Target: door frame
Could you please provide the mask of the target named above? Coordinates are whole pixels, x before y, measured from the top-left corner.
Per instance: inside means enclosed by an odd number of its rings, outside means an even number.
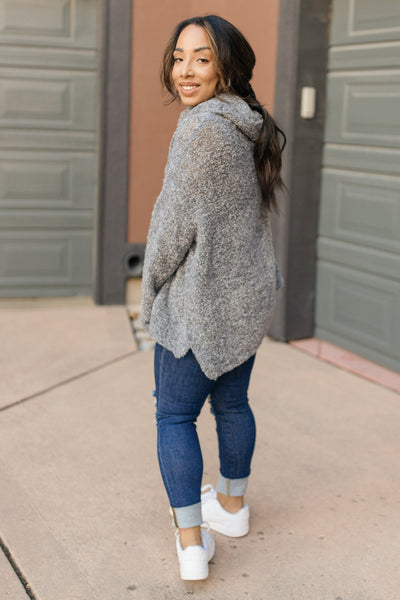
[[[101,0],[101,39],[100,74],[101,86],[100,90],[99,133],[98,188],[97,220],[95,234],[95,270],[94,299],[97,304],[125,304],[125,286],[128,266],[127,259],[134,249],[127,244],[127,218],[129,171],[129,132],[130,110],[132,1],[130,0],[121,2],[117,0]]]
[[[280,342],[312,337],[314,328],[316,277],[316,247],[318,232],[318,213],[320,197],[320,184],[326,104],[326,85],[330,19],[332,0],[280,0],[280,9],[274,117],[287,136],[287,145],[284,153],[283,177],[287,190],[279,194],[278,201],[281,208],[281,216],[272,215],[272,223],[276,253],[286,284],[279,294],[279,299],[269,334]],[[313,119],[300,118],[301,91],[303,87],[314,87],[316,91],[316,113]]]

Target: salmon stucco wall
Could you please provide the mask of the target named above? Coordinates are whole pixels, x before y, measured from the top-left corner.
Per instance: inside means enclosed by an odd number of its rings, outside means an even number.
[[[199,15],[216,14],[232,22],[246,37],[254,49],[257,60],[254,75],[253,87],[260,101],[272,112],[274,96],[279,9],[279,0],[257,0],[247,5],[239,0],[225,0],[180,2],[176,0],[157,2],[153,0],[133,0],[131,101],[130,146],[130,175],[127,238],[128,243],[136,244],[145,243],[152,208],[161,188],[164,169],[168,151],[169,142],[181,109],[177,103],[166,106],[159,78],[160,65],[165,46],[176,24],[186,18]]]

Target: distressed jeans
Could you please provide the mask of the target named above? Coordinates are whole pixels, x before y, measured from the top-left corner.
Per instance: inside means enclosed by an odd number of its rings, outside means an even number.
[[[157,448],[159,464],[162,477],[174,515],[176,525],[181,528],[193,527],[201,524],[201,486],[203,471],[203,460],[196,429],[196,421],[208,396],[210,396],[211,409],[216,421],[219,450],[220,468],[217,490],[225,495],[236,496],[244,495],[246,489],[255,442],[255,424],[254,417],[248,402],[247,392],[255,356],[229,372],[225,373],[216,380],[208,379],[202,371],[192,351],[178,359],[165,348],[156,343],[154,359],[157,433]]]

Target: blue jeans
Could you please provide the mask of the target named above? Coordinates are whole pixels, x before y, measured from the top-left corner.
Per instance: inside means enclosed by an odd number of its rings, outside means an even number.
[[[163,480],[175,518],[176,526],[183,528],[201,525],[201,486],[203,470],[202,456],[195,423],[208,396],[216,420],[219,450],[220,472],[217,490],[227,495],[236,496],[244,495],[246,489],[255,442],[255,423],[253,414],[248,403],[247,392],[255,355],[241,365],[215,380],[208,379],[202,371],[192,351],[178,359],[165,348],[156,343],[154,360],[157,406],[156,414],[157,426],[157,447],[159,464]]]

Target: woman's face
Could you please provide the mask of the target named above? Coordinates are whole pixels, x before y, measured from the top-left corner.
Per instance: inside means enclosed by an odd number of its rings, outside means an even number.
[[[172,78],[177,91],[183,104],[187,106],[194,106],[211,98],[215,95],[215,91],[219,78],[216,71],[214,58],[212,52],[208,36],[202,27],[195,25],[188,25],[181,33],[178,39],[174,53],[174,65],[172,71]]]

